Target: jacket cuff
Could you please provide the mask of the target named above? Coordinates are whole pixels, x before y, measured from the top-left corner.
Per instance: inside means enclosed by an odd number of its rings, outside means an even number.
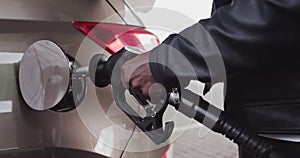
[[[149,60],[150,61],[149,64],[152,75],[156,82],[161,84],[165,87],[167,91],[169,91],[173,88],[178,87],[179,83],[179,82],[174,72],[170,69],[168,65],[165,65],[166,63],[161,62],[160,58],[168,58],[170,51],[169,49],[168,51],[168,45],[166,44],[168,40],[172,39],[172,36],[177,36],[175,33],[174,35],[170,35],[161,45],[151,50]]]
[[[160,83],[165,86],[168,90],[171,88],[178,87],[180,82],[180,86],[183,87],[187,86],[190,80],[193,79],[199,80],[199,76],[203,81],[209,82],[210,80],[208,71],[202,56],[200,52],[196,49],[192,43],[191,43],[184,37],[180,34],[172,34],[158,46],[151,50],[150,55],[150,67],[152,75],[156,81],[156,82]],[[200,20],[200,25],[204,25],[207,23],[208,19]],[[185,31],[190,31],[188,27]],[[195,70],[194,68],[198,66],[197,70]],[[196,29],[191,29],[192,32]],[[199,70],[199,72],[196,71]]]

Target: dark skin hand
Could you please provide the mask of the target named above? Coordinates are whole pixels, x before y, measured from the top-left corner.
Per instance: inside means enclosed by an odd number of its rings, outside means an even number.
[[[156,82],[152,75],[149,64],[149,57],[150,53],[146,52],[133,58],[133,59],[126,61],[122,66],[122,81],[124,86],[132,92],[136,94],[141,94],[145,99],[149,100],[153,103],[155,103],[158,97],[159,98],[160,97],[163,92],[164,94],[164,88],[162,88],[163,86],[157,83]]]

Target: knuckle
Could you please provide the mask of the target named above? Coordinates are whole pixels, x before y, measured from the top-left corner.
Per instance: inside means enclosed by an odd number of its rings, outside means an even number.
[[[128,82],[130,83],[130,87],[133,89],[137,89],[139,87],[139,83],[134,81],[133,79],[132,81]]]

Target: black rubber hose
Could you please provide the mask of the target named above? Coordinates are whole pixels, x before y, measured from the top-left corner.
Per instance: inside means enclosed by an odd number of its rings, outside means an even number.
[[[178,111],[184,114],[189,117],[193,118],[207,127],[212,129],[213,131],[221,134],[232,140],[237,144],[241,146],[245,151],[250,154],[255,158],[286,158],[276,151],[271,144],[260,137],[256,134],[250,131],[242,126],[236,121],[232,120],[226,116],[226,112],[225,112],[213,105],[209,103],[200,96],[188,90],[184,90],[182,93],[180,105],[174,106]]]
[[[246,152],[253,155],[253,157],[258,158],[284,158],[284,156],[274,150],[273,146],[271,145],[260,137],[253,133],[231,120],[226,117],[223,112],[220,116],[219,119],[216,123],[212,129],[214,131],[218,133],[220,133],[224,135],[231,140],[232,140],[237,144],[241,146]]]

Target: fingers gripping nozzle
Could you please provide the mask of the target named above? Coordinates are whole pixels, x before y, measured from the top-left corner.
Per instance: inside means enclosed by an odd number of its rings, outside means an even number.
[[[121,67],[123,63],[132,58],[136,56],[136,54],[132,53],[125,49],[123,49],[108,58],[102,54],[98,54],[93,57],[90,61],[89,68],[89,75],[92,82],[98,87],[104,87],[110,84],[112,85],[114,97],[117,105],[145,134],[156,144],[160,144],[165,142],[171,135],[174,128],[174,124],[172,121],[168,122],[163,126],[162,118],[167,105],[166,103],[161,103],[164,105],[156,105],[156,107],[162,107],[158,109],[160,110],[154,109],[153,111],[154,115],[150,115],[145,117],[140,117],[138,113],[128,104],[125,97],[125,93],[126,89],[123,85],[121,79],[121,73],[122,75]],[[149,103],[147,101],[140,97],[134,94],[132,94],[141,105],[143,107],[148,107],[143,104]]]

